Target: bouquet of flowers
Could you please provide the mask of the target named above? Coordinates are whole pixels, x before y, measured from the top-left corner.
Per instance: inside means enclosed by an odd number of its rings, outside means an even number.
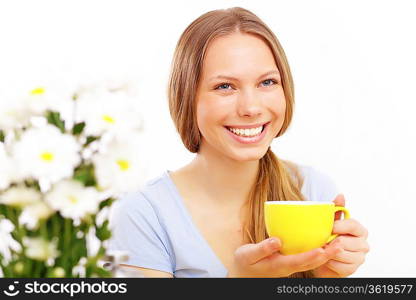
[[[141,139],[143,128],[143,119],[138,109],[138,101],[127,84],[100,84],[79,86],[73,89],[55,85],[40,85],[9,91],[0,91],[0,275],[8,277],[111,277],[111,272],[102,263],[107,253],[106,242],[111,236],[108,217],[111,205],[121,194],[138,188],[143,182],[146,167],[140,153],[142,149]]]

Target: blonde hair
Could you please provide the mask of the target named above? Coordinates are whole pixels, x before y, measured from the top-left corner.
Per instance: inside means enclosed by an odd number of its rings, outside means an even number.
[[[294,104],[294,87],[291,72],[284,51],[274,33],[254,13],[239,7],[211,11],[202,15],[191,23],[182,34],[177,44],[174,54],[168,86],[168,96],[170,113],[177,130],[186,148],[193,153],[198,153],[201,141],[201,134],[197,126],[195,97],[206,52],[210,42],[217,37],[229,35],[236,32],[256,35],[264,40],[271,50],[280,73],[286,101],[285,118],[281,129],[276,137],[281,136],[287,129],[292,119]],[[245,229],[245,240],[256,243],[268,238],[264,222],[264,201],[305,200],[300,191],[303,183],[303,179],[295,164],[278,159],[269,147],[266,153],[259,161],[259,168],[255,183],[251,189],[248,202],[248,214],[244,225]],[[311,277],[311,272],[292,273],[291,277]]]

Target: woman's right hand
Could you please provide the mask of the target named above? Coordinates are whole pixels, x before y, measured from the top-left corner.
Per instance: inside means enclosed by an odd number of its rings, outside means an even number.
[[[240,247],[234,253],[235,270],[230,271],[227,277],[289,277],[292,273],[302,272],[314,269],[325,263],[342,250],[338,242],[334,242],[321,248],[317,248],[304,253],[289,255],[282,255],[279,251],[281,244],[280,240],[276,238],[269,238],[256,244],[247,244]]]

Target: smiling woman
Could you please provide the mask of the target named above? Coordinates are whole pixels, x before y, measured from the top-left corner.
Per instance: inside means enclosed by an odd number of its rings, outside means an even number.
[[[239,156],[234,158],[238,160],[258,160],[263,156],[271,142],[281,127],[285,119],[286,102],[279,72],[276,65],[274,56],[265,42],[256,35],[237,32],[225,37],[220,37],[213,40],[206,51],[205,58],[196,95],[197,103],[197,118],[198,128],[204,138],[200,141],[208,148],[213,144],[220,151]],[[224,135],[224,128],[229,130]]]
[[[270,147],[273,139],[280,136],[287,130],[293,116],[294,94],[292,77],[283,49],[272,31],[253,13],[242,8],[209,11],[190,24],[179,39],[174,55],[168,89],[169,105],[171,116],[186,148],[197,155],[190,163],[175,171],[167,171],[161,176],[151,180],[144,188],[123,198],[114,209],[112,220],[114,236],[111,245],[112,249],[129,251],[130,258],[125,266],[138,268],[148,277],[162,277],[340,277],[350,275],[361,264],[368,249],[365,229],[353,219],[335,221],[339,237],[324,247],[293,255],[282,255],[279,251],[282,242],[276,238],[269,238],[264,223],[264,201],[310,200],[315,201],[333,201],[343,206],[343,195],[337,196],[335,185],[328,177],[313,168],[278,159]]]

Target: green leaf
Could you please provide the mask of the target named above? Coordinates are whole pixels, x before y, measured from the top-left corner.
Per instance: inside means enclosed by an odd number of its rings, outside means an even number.
[[[87,139],[86,144],[85,142],[84,147],[88,146],[89,144],[99,139],[101,137],[93,136],[88,136]]]
[[[96,257],[98,258],[96,259],[103,257],[105,254],[106,249],[101,245],[98,251]]]
[[[81,134],[85,126],[85,122],[80,122],[82,123],[77,123],[73,126],[72,130],[72,134],[77,135]]]
[[[0,142],[4,142],[5,138],[5,135],[3,131],[1,129],[0,132]]]
[[[53,125],[60,129],[63,134],[65,131],[65,124],[63,120],[61,119],[60,114],[59,112],[49,111],[47,113],[47,119],[48,123]]]
[[[111,232],[108,227],[109,221],[107,220],[105,220],[102,225],[102,226],[96,228],[96,234],[97,238],[101,241],[104,241],[110,238],[111,236]]]
[[[94,166],[91,164],[87,164],[89,165],[82,165],[76,169],[73,177],[74,179],[79,181],[85,185],[83,186],[95,186],[96,182],[94,170]]]
[[[109,198],[103,201],[99,204],[99,210],[100,210],[105,207],[107,206],[111,206],[115,200],[114,198]]]

